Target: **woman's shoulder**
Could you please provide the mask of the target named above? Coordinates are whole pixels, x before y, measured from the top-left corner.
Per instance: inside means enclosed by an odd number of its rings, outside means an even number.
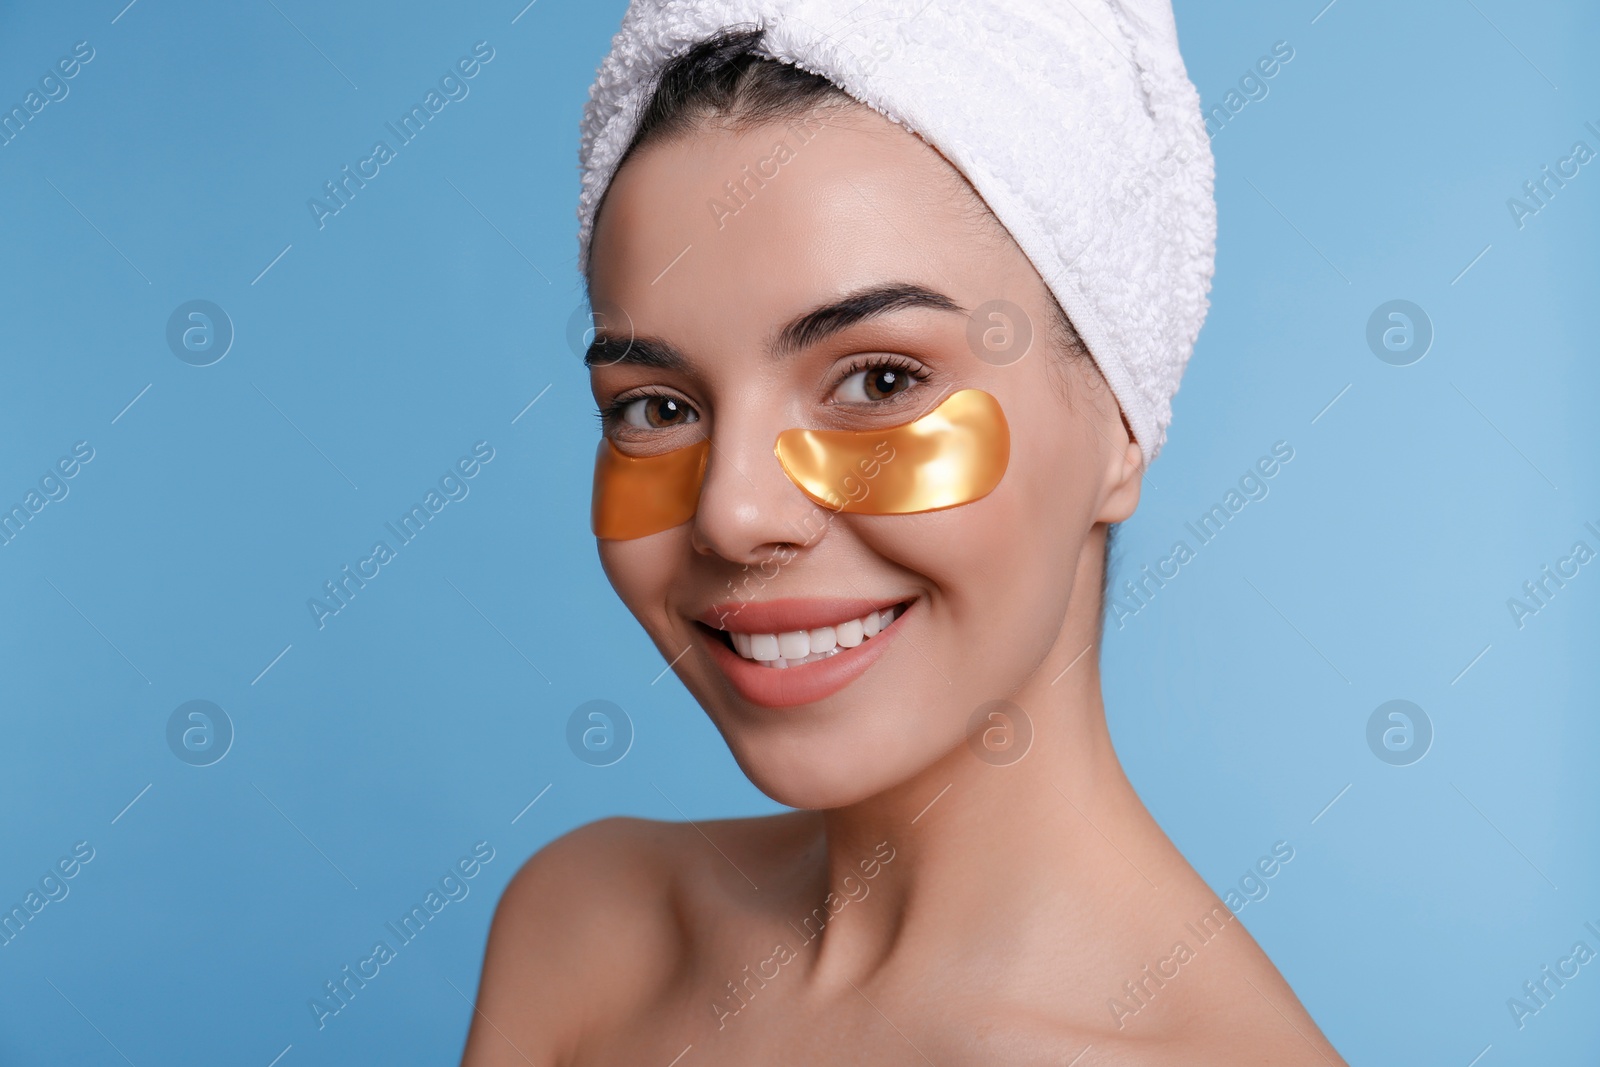
[[[618,816],[583,825],[548,843],[525,862],[503,892],[491,925],[477,1005],[464,1063],[472,1067],[512,1063],[553,1064],[563,1059],[579,1036],[632,1007],[644,1007],[668,988],[694,943],[734,888],[793,837],[806,812],[774,816],[681,823]]]
[[[583,825],[549,842],[523,864],[502,895],[500,909],[515,912],[530,910],[546,915],[554,907],[593,912],[623,905],[679,905],[693,902],[672,898],[714,891],[718,882],[746,882],[745,867],[763,869],[790,861],[795,850],[815,840],[818,830],[815,812],[791,812],[768,816],[678,822],[617,815]],[[574,897],[569,892],[580,881],[587,890]]]

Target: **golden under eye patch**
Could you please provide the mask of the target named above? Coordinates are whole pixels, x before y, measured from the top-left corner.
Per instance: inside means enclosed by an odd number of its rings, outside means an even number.
[[[596,457],[591,512],[591,526],[596,538],[622,540],[643,537],[679,525],[695,515],[710,444],[709,437],[693,444],[656,456],[630,457],[616,449],[609,439],[602,439]]]
[[[808,498],[834,511],[874,515],[909,514],[949,508],[981,499],[997,486],[1009,462],[1009,428],[996,398],[979,389],[958,390],[926,415],[897,427],[866,431],[790,429],[779,433],[774,450],[783,470]],[[595,471],[592,524],[596,536],[603,539],[635,539],[687,522],[696,510],[710,439],[655,457],[634,458],[617,451],[608,439],[601,441]]]
[[[903,426],[873,431],[786,430],[778,435],[775,451],[787,475],[810,499],[835,511],[872,515],[909,514],[943,509],[979,500],[998,485],[1009,461],[1009,435],[1006,421],[995,398],[979,389],[965,389],[952,394],[928,414]]]

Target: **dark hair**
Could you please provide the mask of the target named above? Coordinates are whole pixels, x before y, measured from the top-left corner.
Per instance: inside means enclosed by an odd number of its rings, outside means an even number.
[[[827,78],[758,52],[765,33],[760,27],[728,27],[693,44],[662,67],[630,141],[619,160],[617,169],[645,145],[686,135],[712,122],[735,132],[804,116],[818,109],[865,106]],[[1050,335],[1055,349],[1064,359],[1086,359],[1101,377],[1074,325],[1052,293]],[[1117,524],[1108,526],[1101,584],[1101,631],[1109,589],[1112,545]],[[974,189],[974,198],[1001,232],[1005,230]]]
[[[644,145],[687,133],[700,123],[715,119],[736,132],[795,117],[817,108],[854,106],[858,103],[835,84],[822,76],[759,54],[765,31],[734,27],[697,42],[663,67],[622,160]]]

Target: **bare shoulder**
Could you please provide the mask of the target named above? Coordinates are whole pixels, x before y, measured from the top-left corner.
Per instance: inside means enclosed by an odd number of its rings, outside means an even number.
[[[570,1058],[581,1039],[595,1028],[645,1008],[667,990],[693,944],[701,917],[714,913],[728,878],[740,879],[736,864],[759,867],[774,845],[793,835],[793,815],[684,824],[618,816],[587,824],[551,842],[526,861],[501,895],[490,930],[479,992],[463,1062],[464,1067],[554,1067]]]
[[[1190,917],[1170,952],[1159,954],[1125,982],[1112,1002],[1116,1037],[1131,1039],[1123,1046],[1128,1063],[1231,1067],[1255,1063],[1275,1067],[1338,1067],[1344,1063],[1284,978],[1242,923],[1220,900],[1196,895],[1194,903],[1211,907],[1204,913],[1190,907],[1180,913]]]
[[[595,991],[590,976],[605,973],[607,1005],[641,994],[651,978],[649,962],[676,955],[671,919],[674,890],[674,831],[670,824],[617,816],[582,826],[551,842],[526,861],[504,890],[492,920],[477,1000],[463,1062],[464,1067],[552,1066],[563,1062],[585,1026]]]

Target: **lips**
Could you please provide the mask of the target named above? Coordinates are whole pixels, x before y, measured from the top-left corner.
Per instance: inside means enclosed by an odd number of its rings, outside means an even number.
[[[741,696],[763,707],[789,707],[818,701],[842,689],[867,670],[899,635],[905,614],[916,601],[856,598],[785,599],[714,605],[700,616],[696,630],[706,650]]]
[[[831,625],[907,602],[903,599],[887,598],[877,600],[856,597],[852,598],[793,598],[714,604],[698,617],[698,621],[711,628],[741,633],[779,633],[813,629]]]

